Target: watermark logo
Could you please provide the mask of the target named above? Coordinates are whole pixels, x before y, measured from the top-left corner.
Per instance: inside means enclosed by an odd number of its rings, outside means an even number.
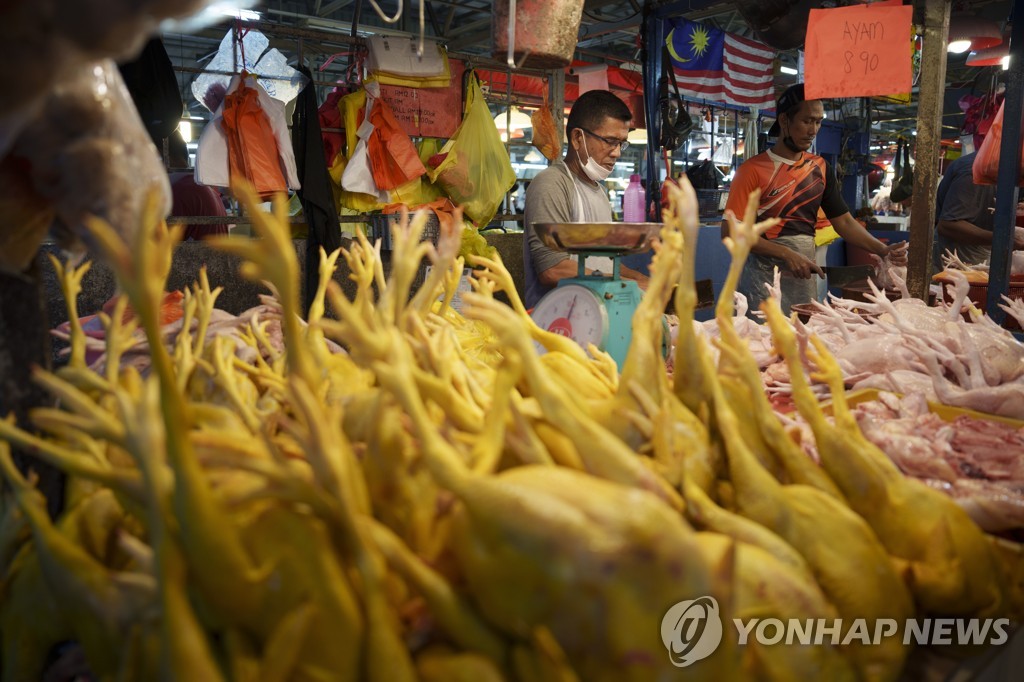
[[[663,642],[669,653],[670,660],[676,667],[686,667],[711,655],[721,643],[723,628],[718,603],[713,597],[705,596],[696,599],[679,602],[672,606],[666,613],[661,622],[661,633]]]
[[[881,645],[894,638],[906,645],[1003,645],[1009,640],[1010,619],[1004,618],[989,619],[963,618],[908,619],[901,623],[894,619],[790,619],[766,618],[740,619],[733,619],[735,642],[741,647],[755,643],[762,646]],[[665,614],[661,623],[661,635],[671,661],[676,667],[686,667],[711,655],[722,642],[724,628],[717,601],[710,595],[676,603]]]

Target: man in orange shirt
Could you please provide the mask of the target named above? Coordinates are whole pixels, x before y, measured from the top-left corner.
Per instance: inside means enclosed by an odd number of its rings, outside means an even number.
[[[788,314],[792,304],[809,302],[816,297],[817,284],[813,276],[825,277],[815,260],[815,226],[820,208],[840,236],[853,244],[899,264],[906,263],[905,247],[888,246],[875,238],[852,216],[841,196],[838,182],[833,170],[823,158],[808,152],[824,118],[824,107],[820,100],[804,100],[804,84],[797,84],[786,90],[776,104],[777,119],[768,134],[778,139],[772,148],[746,161],[739,167],[731,184],[726,210],[740,217],[745,212],[749,193],[758,187],[761,191],[757,220],[776,217],[782,221],[766,232],[755,246],[745,266],[739,289],[748,299],[751,311],[756,310],[767,296],[767,286],[773,282],[775,266],[781,270],[782,309]],[[723,220],[722,236],[728,235],[728,222]]]

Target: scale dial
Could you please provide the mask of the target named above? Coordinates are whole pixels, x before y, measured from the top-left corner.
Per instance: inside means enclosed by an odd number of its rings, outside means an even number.
[[[535,307],[532,316],[537,325],[546,330],[571,338],[584,348],[591,343],[603,350],[609,328],[608,314],[604,304],[596,294],[586,287],[576,284],[567,284],[557,287],[542,298]]]

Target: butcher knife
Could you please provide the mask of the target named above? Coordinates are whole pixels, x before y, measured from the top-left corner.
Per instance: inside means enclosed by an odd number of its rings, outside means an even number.
[[[829,287],[842,287],[855,282],[859,282],[873,277],[875,273],[874,266],[868,264],[863,265],[822,267],[827,279]]]
[[[714,291],[712,279],[703,279],[695,281],[695,286],[697,297],[697,302],[696,309],[702,309],[713,306],[714,302]]]
[[[704,309],[712,307],[715,302],[714,286],[711,279],[703,279],[695,281],[695,289],[697,297],[696,309]],[[664,313],[669,314],[675,314],[674,301],[674,296],[669,299]]]

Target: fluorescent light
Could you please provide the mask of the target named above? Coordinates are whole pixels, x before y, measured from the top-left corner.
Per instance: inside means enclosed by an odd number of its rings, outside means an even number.
[[[180,132],[182,138],[186,143],[192,141],[192,126],[190,121],[186,120],[179,121],[178,131]]]
[[[229,7],[222,7],[219,12],[223,15],[238,18],[242,20],[248,20],[252,21],[259,20],[261,17],[260,12],[253,10]]]
[[[216,0],[212,2],[208,0],[200,10],[188,16],[177,19],[167,19],[160,23],[160,30],[164,32],[187,33],[194,33],[204,28],[222,23],[227,15],[242,20],[253,21],[261,19],[261,13],[249,8],[257,4],[256,0]]]
[[[792,67],[786,66],[780,66],[780,72],[784,74],[793,75],[798,75],[798,70]]]
[[[1008,54],[1001,59],[1002,69],[1003,70],[1007,70],[1009,69],[1010,61],[1010,55]]]

